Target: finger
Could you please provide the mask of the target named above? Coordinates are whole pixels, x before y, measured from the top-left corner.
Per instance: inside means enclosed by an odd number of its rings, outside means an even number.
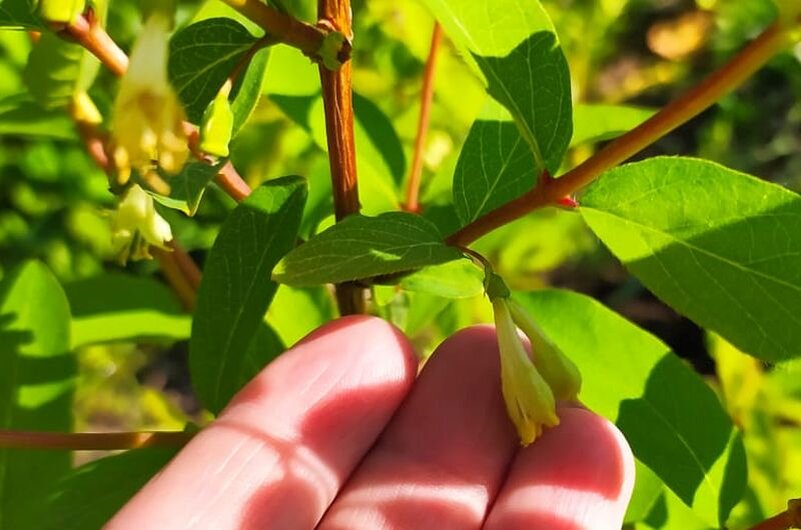
[[[546,529],[551,530],[613,530],[621,527],[634,482],[634,462],[629,446],[615,426],[606,420],[586,410],[578,408],[560,408],[560,426],[548,430],[533,445],[519,451],[485,525],[485,530]]]
[[[110,529],[176,528],[193,529],[313,529],[349,474],[380,433],[414,382],[416,364],[411,347],[401,333],[382,320],[365,317],[348,317],[323,327],[274,361],[254,379],[234,399],[215,422],[200,434],[107,525]]]
[[[498,353],[494,329],[487,327],[474,327],[457,333],[438,348],[424,368],[412,392],[324,518],[320,528],[328,530],[361,529],[479,529],[490,501],[495,495],[503,479],[504,471],[515,452],[516,442],[513,428],[506,416],[501,394]]]

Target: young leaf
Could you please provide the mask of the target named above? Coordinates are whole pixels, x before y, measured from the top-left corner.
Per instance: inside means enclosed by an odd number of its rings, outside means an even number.
[[[261,95],[266,70],[271,51],[268,47],[255,53],[240,78],[234,85],[231,95],[233,99],[231,105],[234,116],[234,121],[232,133],[235,136],[248,120],[255,109]]]
[[[294,246],[307,194],[306,182],[299,177],[287,177],[269,181],[252,192],[226,219],[208,256],[197,300],[190,343],[189,365],[195,391],[206,407],[213,412],[219,412],[252,373],[253,358],[264,354],[275,355],[280,344],[272,330],[267,329],[264,318],[277,286],[270,278],[273,266]],[[256,340],[259,346],[251,346]]]
[[[572,131],[570,78],[567,63],[548,15],[538,1],[524,0],[424,0],[453,41],[467,49],[485,79],[489,94],[510,111],[522,135],[534,154],[537,170],[546,169],[552,173],[556,172],[567,149]]]
[[[454,172],[453,193],[454,205],[462,226],[467,224],[508,201],[516,198],[532,188],[536,184],[538,175],[530,149],[521,136],[518,129],[505,112],[495,106],[486,109],[483,116],[473,124],[463,146]]]
[[[121,341],[139,340],[149,338],[180,340],[188,338],[191,324],[190,317],[182,309],[179,302],[166,286],[152,279],[117,273],[108,273],[64,285],[72,313],[72,348],[93,344]]]
[[[194,123],[200,123],[205,109],[257,40],[243,25],[229,18],[211,18],[190,25],[177,32],[170,40],[169,77],[185,107],[188,118]],[[262,50],[251,59],[248,70],[238,77],[231,92],[235,132],[244,124],[257,102],[268,57],[268,50]]]
[[[742,495],[746,479],[746,463],[741,439],[715,394],[696,373],[671,352],[665,344],[588,297],[568,291],[545,290],[522,295],[519,300],[535,318],[549,338],[577,364],[584,378],[580,399],[591,409],[615,422],[625,436],[638,460],[652,470],[681,500],[710,525],[717,527],[725,522],[731,509]]]
[[[140,489],[177,453],[177,449],[169,448],[141,448],[96,460],[72,470],[67,476],[49,485],[49,491],[44,499],[36,499],[36,503],[43,516],[43,522],[37,527],[41,530],[77,530],[100,529]]]
[[[584,143],[601,141],[610,139],[620,135],[634,128],[652,116],[655,111],[651,109],[624,105],[594,104],[579,104],[573,107],[573,135],[571,141],[571,146],[580,145]]]
[[[10,27],[36,30],[44,28],[42,22],[34,13],[35,9],[30,0],[2,0],[0,3],[0,28]]]
[[[682,158],[655,158],[612,170],[585,192],[580,201],[582,214],[592,229],[633,274],[665,302],[701,325],[717,332],[743,351],[766,361],[778,361],[801,356],[801,273],[797,263],[801,252],[801,197],[785,189],[707,161]]]
[[[70,315],[68,302],[58,282],[45,266],[37,262],[28,262],[9,275],[0,285],[0,397],[0,430],[70,431],[72,427],[72,393],[76,371],[75,359],[70,353],[69,325]],[[41,499],[45,486],[63,477],[71,468],[70,454],[66,452],[33,451],[0,449],[0,529],[6,530],[37,527],[32,522],[41,508],[26,502],[30,499]]]
[[[420,216],[402,212],[388,212],[375,217],[353,215],[322,232],[288,254],[274,274],[275,279],[281,283],[296,286],[308,286],[326,283],[338,283],[390,274],[451,261],[462,257],[460,251],[444,244],[435,226]]]

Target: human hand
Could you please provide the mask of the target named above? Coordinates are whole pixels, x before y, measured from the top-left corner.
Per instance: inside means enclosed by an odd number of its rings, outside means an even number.
[[[237,530],[276,529],[499,529],[596,530],[619,529],[633,487],[634,469],[630,448],[611,423],[581,408],[561,408],[561,425],[548,431],[531,446],[521,449],[501,397],[498,352],[493,328],[473,327],[456,334],[439,347],[418,377],[416,359],[406,337],[384,321],[368,317],[347,317],[321,327],[262,371],[232,401],[215,422],[200,433],[110,521],[108,530],[190,529]]]

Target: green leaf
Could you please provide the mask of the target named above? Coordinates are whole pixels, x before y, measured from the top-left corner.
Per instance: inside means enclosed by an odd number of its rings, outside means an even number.
[[[271,49],[267,48],[258,51],[250,61],[246,69],[235,84],[231,94],[232,102],[231,106],[234,116],[234,121],[232,133],[235,136],[250,118],[260,98]]]
[[[427,267],[402,278],[399,285],[403,290],[424,293],[446,298],[469,298],[480,295],[484,292],[484,271],[468,259],[461,259]]]
[[[28,262],[7,276],[0,286],[0,391],[0,430],[68,431],[72,429],[72,393],[76,371],[75,359],[70,353],[69,323],[70,315],[68,302],[58,282],[45,266],[37,262]],[[26,503],[30,499],[41,499],[44,487],[67,473],[71,466],[71,458],[68,452],[31,451],[0,449],[0,529],[17,530],[37,527],[34,517],[41,508]]]
[[[284,344],[291,346],[317,328],[336,317],[336,312],[331,295],[324,287],[300,288],[295,288],[285,285],[280,285],[268,313],[268,322],[278,335]]]
[[[631,130],[652,116],[656,112],[650,109],[625,105],[590,104],[579,104],[573,107],[573,134],[571,142],[571,146],[611,139]]]
[[[75,94],[88,88],[96,76],[100,62],[79,45],[70,43],[51,32],[42,32],[40,40],[33,47],[23,74],[23,78],[30,93],[41,106],[47,109],[57,108],[66,106]]]
[[[287,45],[278,44],[273,49],[269,59],[268,69],[263,89],[265,94],[291,96],[308,96],[320,93],[320,81],[318,67],[306,57],[299,53],[298,50]]]
[[[463,146],[454,172],[453,193],[454,205],[460,221],[465,225],[505,203],[522,195],[536,184],[538,175],[530,149],[521,136],[518,129],[505,112],[496,106],[486,109],[483,116],[473,124]]]
[[[252,373],[253,358],[259,357],[262,348],[270,349],[270,355],[274,354],[274,332],[265,329],[264,317],[277,286],[270,278],[273,266],[294,246],[307,194],[306,182],[300,177],[286,177],[269,181],[255,190],[231,212],[221,228],[207,259],[197,301],[191,335],[189,365],[195,391],[206,407],[213,412],[219,412]],[[260,346],[248,351],[255,338]]]
[[[406,171],[406,162],[402,143],[391,121],[378,106],[369,99],[355,92],[353,92],[353,100],[356,135],[360,156],[364,156],[374,161],[377,169],[381,170],[388,169],[396,185],[400,185],[403,181]]]
[[[322,232],[288,254],[274,274],[276,281],[295,286],[308,286],[329,283],[338,283],[396,273],[462,258],[460,251],[444,244],[435,226],[421,217],[403,212],[388,212],[375,217],[353,215]]]
[[[369,100],[354,93],[354,112],[355,116],[354,131],[357,148],[360,154],[357,158],[357,172],[359,176],[359,191],[367,213],[377,213],[398,209],[397,187],[404,177],[405,163],[402,152],[402,147],[389,119]],[[318,90],[314,94],[298,96],[272,95],[271,100],[284,112],[286,116],[305,130],[320,149],[327,151],[327,141],[323,100]]]
[[[177,209],[190,216],[194,216],[199,206],[206,189],[226,161],[222,161],[214,166],[203,162],[191,162],[185,165],[177,175],[170,177],[169,182],[171,189],[171,194],[169,198],[158,197],[159,202],[170,208]]]
[[[0,4],[0,28],[4,27],[8,27],[30,29],[42,29],[43,25],[41,21],[35,14],[35,9],[30,0],[3,0]]]
[[[635,459],[635,486],[628,506],[624,518],[624,524],[630,524],[642,521],[646,519],[665,490],[662,481],[646,466],[639,461]]]
[[[636,458],[649,468],[685,503],[700,517],[715,527],[722,525],[742,494],[746,480],[746,463],[741,439],[715,394],[694,371],[673,354],[665,344],[588,297],[568,291],[546,290],[526,294],[518,298],[542,327],[546,335],[574,361],[582,372],[584,383],[579,399],[590,409],[614,421],[626,437]]]
[[[785,189],[707,161],[681,158],[655,158],[611,171],[586,191],[580,201],[582,214],[592,229],[633,274],[661,299],[699,324],[717,332],[741,350],[764,360],[777,361],[801,356],[801,269],[797,266],[801,252],[801,197]]]
[[[31,136],[41,138],[50,138],[62,140],[73,140],[77,138],[74,122],[61,110],[48,110],[35,103],[28,94],[18,94],[0,100],[0,135],[17,136]]]
[[[117,273],[109,273],[66,284],[65,291],[72,310],[72,348],[93,344],[120,341],[138,341],[149,339],[183,340],[189,337],[191,319],[182,309],[180,303],[166,286],[152,279]]]
[[[545,10],[539,2],[528,0],[424,0],[426,4],[454,42],[467,49],[485,79],[489,94],[510,111],[522,135],[533,152],[538,170],[546,169],[553,174],[557,171],[568,147],[572,131],[570,76],[566,60],[557,39],[554,28]]]
[[[45,498],[37,500],[44,515],[44,521],[38,528],[42,530],[90,530],[102,528],[116,512],[163,467],[168,463],[178,450],[174,448],[141,448],[96,460],[72,470],[68,475],[51,485]]]
[[[169,77],[185,107],[188,118],[194,123],[200,123],[205,109],[229,77],[258,40],[240,23],[228,18],[211,18],[190,25],[177,32],[171,39],[168,69]],[[260,50],[250,61],[246,72],[238,77],[231,93],[235,132],[242,126],[250,115],[258,99],[268,59],[269,50]]]

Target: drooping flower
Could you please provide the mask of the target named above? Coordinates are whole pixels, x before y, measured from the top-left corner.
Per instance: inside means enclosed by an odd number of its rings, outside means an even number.
[[[527,446],[542,434],[544,427],[553,427],[559,425],[559,419],[556,413],[555,399],[552,391],[529,357],[518,335],[509,307],[509,299],[505,297],[498,297],[492,300],[496,330],[500,353],[502,392],[508,414],[516,428],[522,445]]]
[[[529,339],[534,356],[534,365],[553,391],[554,397],[558,400],[576,400],[582,384],[581,374],[576,366],[543,332],[535,322],[518,303],[510,300],[509,307],[513,321]]]
[[[112,216],[112,246],[120,262],[124,264],[130,259],[135,260],[152,258],[149,251],[151,245],[163,249],[167,249],[166,243],[172,240],[172,235],[169,223],[156,212],[153,198],[138,185],[134,184],[126,192]]]
[[[147,19],[143,29],[132,49],[128,70],[123,76],[115,103],[112,122],[113,147],[113,159],[118,172],[120,185],[126,183],[132,168],[144,173],[151,170],[154,162],[168,173],[177,173],[183,166],[188,156],[187,138],[183,128],[184,111],[167,77],[168,40],[171,23],[168,16],[156,9]]]

